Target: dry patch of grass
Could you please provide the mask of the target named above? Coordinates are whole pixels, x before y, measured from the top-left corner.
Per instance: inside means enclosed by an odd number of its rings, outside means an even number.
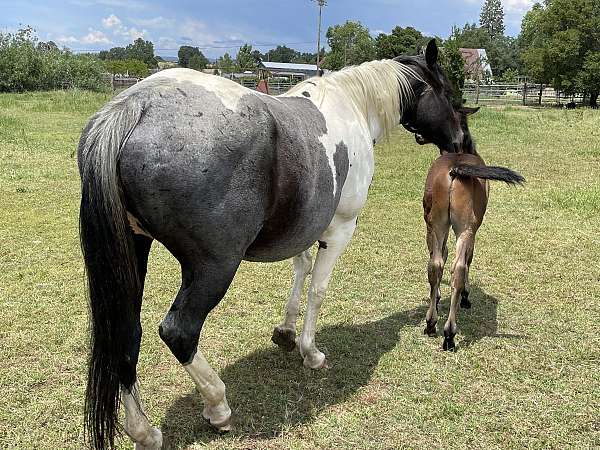
[[[179,270],[175,260],[159,244],[153,247],[143,313],[145,333],[139,367],[143,398],[151,421],[162,428],[169,448],[307,448],[531,448],[591,447],[600,445],[600,334],[600,274],[599,243],[600,112],[587,110],[567,111],[485,107],[471,122],[480,152],[489,164],[512,166],[529,180],[524,190],[493,184],[488,214],[478,237],[472,273],[473,309],[460,312],[457,354],[439,352],[441,340],[422,336],[428,287],[421,197],[425,173],[436,152],[433,148],[416,146],[411,136],[399,129],[389,144],[377,147],[377,168],[368,203],[351,246],[338,263],[322,312],[317,339],[333,367],[326,372],[304,370],[297,354],[282,354],[269,342],[272,327],[279,322],[291,279],[291,263],[243,264],[227,296],[208,320],[201,340],[202,349],[228,386],[228,396],[235,415],[236,430],[225,437],[214,435],[201,418],[200,400],[190,381],[157,336],[156,329],[178,288]],[[0,391],[0,448],[82,448],[82,403],[85,380],[87,314],[77,231],[79,183],[73,153],[84,121],[107,100],[107,96],[82,92],[0,95]],[[447,314],[449,286],[443,285],[442,321]],[[132,448],[126,439],[120,447]]]

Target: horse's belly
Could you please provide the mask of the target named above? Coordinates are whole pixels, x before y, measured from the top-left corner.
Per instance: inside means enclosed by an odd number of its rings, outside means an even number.
[[[331,201],[323,200],[320,205],[316,201],[311,209],[305,207],[303,213],[298,213],[293,210],[283,211],[273,216],[267,221],[254,241],[248,248],[244,256],[245,260],[261,262],[269,262],[285,260],[297,255],[307,249],[317,241],[330,224],[335,210],[335,199],[331,196]]]

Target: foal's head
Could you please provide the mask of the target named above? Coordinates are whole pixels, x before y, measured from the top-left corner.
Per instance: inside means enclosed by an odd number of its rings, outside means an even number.
[[[428,44],[424,56],[398,56],[395,60],[412,68],[421,79],[412,79],[412,86],[415,97],[415,101],[404,111],[401,121],[406,129],[414,133],[419,144],[433,143],[443,152],[459,152],[463,142],[463,132],[456,108],[452,105],[453,93],[452,86],[438,63],[438,50],[436,41],[432,40]]]

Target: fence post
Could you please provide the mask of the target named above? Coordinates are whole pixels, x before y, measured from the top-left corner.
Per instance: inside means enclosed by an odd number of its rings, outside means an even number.
[[[525,81],[523,85],[523,104],[525,107],[527,100],[527,81]]]

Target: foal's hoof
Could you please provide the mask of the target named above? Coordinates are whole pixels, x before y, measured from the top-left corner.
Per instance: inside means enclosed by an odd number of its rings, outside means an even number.
[[[469,294],[461,296],[461,298],[460,307],[466,309],[470,309],[472,305],[468,298],[468,295]]]
[[[443,350],[446,351],[450,351],[455,352],[456,350],[454,339],[451,339],[445,338],[443,344]]]
[[[290,352],[294,350],[296,346],[295,337],[295,331],[291,329],[280,327],[282,326],[278,326],[274,328],[273,334],[271,339],[273,343],[279,346],[279,348],[285,351]]]
[[[431,326],[427,325],[424,330],[424,334],[430,337],[436,337],[437,335],[436,325]]]

